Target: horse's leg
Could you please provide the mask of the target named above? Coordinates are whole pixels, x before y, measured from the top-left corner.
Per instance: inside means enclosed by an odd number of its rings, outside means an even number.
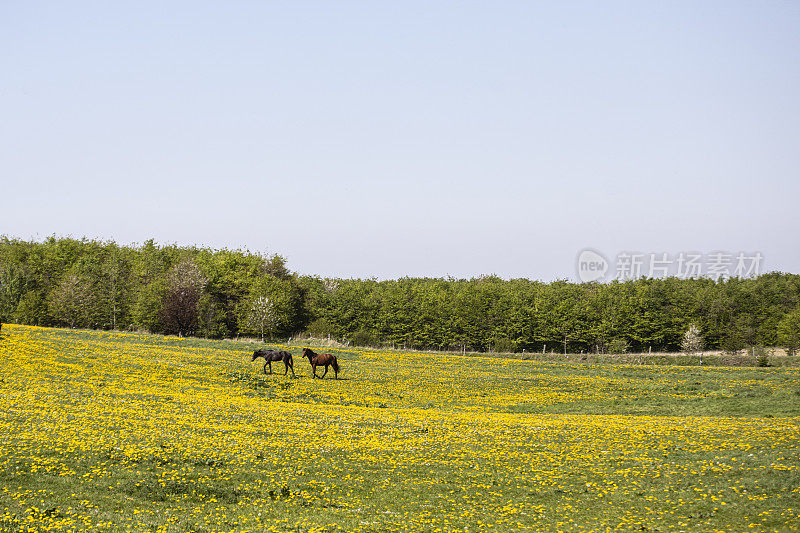
[[[313,378],[318,378],[318,376],[316,374],[316,365],[312,364],[312,370]]]
[[[328,364],[326,364],[324,370],[324,372],[320,378],[321,379],[323,379],[327,373],[328,369]]]
[[[269,363],[268,361],[264,363],[263,370],[263,372],[266,376],[267,372],[266,370]]]

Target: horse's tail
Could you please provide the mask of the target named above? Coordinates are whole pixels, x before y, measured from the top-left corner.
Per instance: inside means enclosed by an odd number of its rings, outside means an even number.
[[[338,364],[336,356],[332,356],[332,366],[336,374],[337,372],[337,375],[340,369],[340,368]]]

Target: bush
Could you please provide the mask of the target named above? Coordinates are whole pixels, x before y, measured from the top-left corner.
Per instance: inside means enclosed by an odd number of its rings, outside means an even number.
[[[375,332],[362,328],[353,333],[349,338],[351,346],[376,346],[379,342],[378,336]]]
[[[757,346],[753,348],[753,352],[756,357],[756,363],[758,367],[766,367],[770,366],[769,362],[768,353],[764,346]]]
[[[494,351],[498,353],[512,353],[516,352],[517,348],[516,342],[510,339],[506,338],[499,338],[494,341]]]
[[[794,356],[800,348],[800,306],[793,311],[784,316],[778,325],[778,336],[781,343],[786,350],[788,355]]]
[[[334,329],[331,323],[324,318],[318,318],[309,324],[305,332],[311,337],[320,338],[325,338],[334,333]]]
[[[621,338],[615,338],[609,342],[607,346],[607,350],[609,354],[622,354],[627,352],[629,348],[629,344],[625,339]]]
[[[720,347],[729,355],[735,355],[742,351],[747,349],[747,345],[743,339],[738,336],[734,335],[727,335],[721,340]]]
[[[682,350],[688,354],[692,354],[703,349],[704,341],[699,327],[694,324],[691,324],[685,333],[681,344]]]

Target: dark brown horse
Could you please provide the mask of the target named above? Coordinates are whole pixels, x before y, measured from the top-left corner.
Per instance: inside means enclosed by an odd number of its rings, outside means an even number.
[[[296,377],[293,367],[293,361],[292,354],[287,351],[280,351],[265,349],[258,349],[254,351],[251,362],[262,356],[265,360],[263,370],[266,375],[267,373],[267,366],[269,366],[269,374],[272,374],[271,362],[276,361],[282,361],[285,366],[284,377],[291,368],[293,377]]]
[[[303,350],[302,357],[307,357],[311,363],[313,376],[315,378],[323,379],[328,370],[328,366],[332,366],[335,373],[335,379],[338,379],[339,366],[336,357],[330,354],[318,354],[309,348],[304,348]],[[321,377],[316,375],[316,366],[324,366],[325,368],[324,372]]]

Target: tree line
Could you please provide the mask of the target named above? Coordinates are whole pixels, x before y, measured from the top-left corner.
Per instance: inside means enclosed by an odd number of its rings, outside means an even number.
[[[334,279],[299,275],[289,270],[283,257],[246,251],[157,244],[150,240],[134,247],[94,240],[51,237],[42,242],[24,241],[3,236],[0,240],[0,321],[35,325],[106,329],[144,330],[148,332],[218,338],[248,335],[271,340],[301,334],[333,338],[357,345],[388,346],[422,349],[488,351],[550,351],[569,352],[678,351],[691,325],[701,332],[706,349],[740,350],[755,345],[800,347],[800,275],[773,272],[754,278],[706,279],[650,278],[608,283],[545,282],[484,276],[471,279],[435,278],[404,278],[396,280]]]

